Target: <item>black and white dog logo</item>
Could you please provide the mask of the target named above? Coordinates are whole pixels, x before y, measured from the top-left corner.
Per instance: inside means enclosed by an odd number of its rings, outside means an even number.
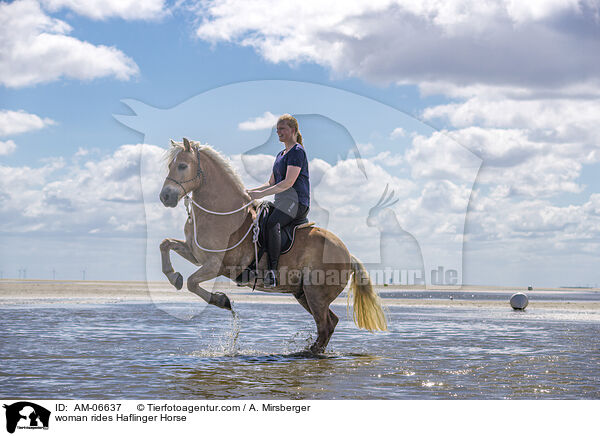
[[[23,429],[47,429],[49,425],[49,421],[51,412],[43,407],[31,402],[22,401],[7,405],[2,406],[6,409],[6,428],[9,433],[14,433],[16,428]]]

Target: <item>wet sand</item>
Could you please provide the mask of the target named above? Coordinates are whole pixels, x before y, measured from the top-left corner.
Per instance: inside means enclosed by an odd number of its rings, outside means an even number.
[[[104,304],[126,302],[203,302],[197,296],[185,290],[176,291],[168,282],[100,281],[65,281],[0,279],[0,305],[31,303],[87,303]],[[508,299],[481,299],[467,300],[443,298],[435,298],[435,291],[486,292],[492,293],[505,292],[526,292],[530,297],[529,308],[534,307],[549,309],[583,310],[600,311],[600,301],[568,301],[568,293],[579,291],[581,289],[555,288],[548,288],[525,291],[508,287],[474,286],[442,287],[426,290],[432,292],[433,298],[384,298],[385,306],[436,306],[459,307],[495,307],[508,306]],[[233,302],[269,304],[297,304],[295,298],[288,294],[253,291],[249,288],[239,287],[232,283],[219,282],[209,283],[204,286],[207,290],[225,292]],[[404,286],[392,286],[375,286],[378,292],[412,292],[412,288]],[[567,296],[564,301],[536,301],[534,296],[554,293]],[[345,292],[333,303],[337,305],[347,305]],[[585,290],[596,293],[600,296],[600,289]]]

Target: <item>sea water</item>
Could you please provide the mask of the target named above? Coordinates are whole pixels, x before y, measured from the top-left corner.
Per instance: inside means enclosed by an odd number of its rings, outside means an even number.
[[[411,305],[388,307],[389,332],[373,334],[356,328],[343,305],[331,306],[341,318],[325,354],[313,355],[306,350],[316,338],[316,328],[310,315],[298,304],[234,303],[235,313],[211,307],[191,319],[171,314],[189,311],[189,303],[172,303],[166,313],[152,304],[127,303],[91,304],[49,303],[0,305],[2,340],[0,347],[0,396],[4,398],[87,399],[265,399],[505,399],[600,399],[600,316],[598,311],[529,308],[523,312],[512,311],[508,306],[468,307]]]

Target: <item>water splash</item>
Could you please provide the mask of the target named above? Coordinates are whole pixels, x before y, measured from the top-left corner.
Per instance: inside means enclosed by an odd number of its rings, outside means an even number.
[[[234,310],[232,305],[231,313],[232,312],[231,330],[227,335],[227,341],[225,345],[225,354],[231,356],[236,355],[239,350],[237,341],[241,330],[241,325],[240,318],[237,312]]]
[[[312,325],[308,325],[293,334],[291,338],[288,339],[283,351],[284,354],[291,354],[301,352],[306,352],[310,350],[310,347],[314,341],[313,334],[313,330]]]
[[[231,324],[229,329],[224,336],[218,339],[218,342],[210,344],[206,349],[198,351],[192,354],[201,357],[231,357],[239,355],[241,352],[239,349],[238,340],[241,329],[241,323],[239,315],[234,309],[232,304],[231,314],[232,314]]]

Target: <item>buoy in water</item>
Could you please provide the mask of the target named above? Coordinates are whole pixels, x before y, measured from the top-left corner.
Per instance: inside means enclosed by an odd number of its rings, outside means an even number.
[[[525,294],[521,293],[515,293],[510,299],[510,304],[513,309],[518,310],[525,310],[528,304],[528,298]]]

